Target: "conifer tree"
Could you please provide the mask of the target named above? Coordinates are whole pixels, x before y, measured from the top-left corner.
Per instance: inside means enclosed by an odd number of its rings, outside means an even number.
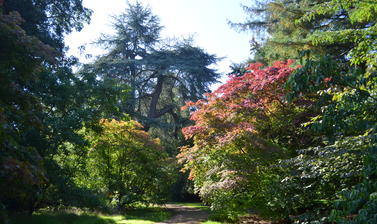
[[[115,36],[105,36],[97,42],[110,49],[108,53],[100,57],[92,65],[88,65],[87,69],[104,78],[112,78],[128,85],[130,89],[129,101],[123,103],[123,111],[143,123],[146,130],[152,126],[157,127],[168,127],[176,136],[183,121],[179,109],[186,100],[194,100],[202,97],[203,92],[209,91],[210,84],[214,83],[219,75],[214,69],[208,67],[218,60],[214,55],[210,55],[201,48],[193,46],[192,41],[188,40],[165,43],[160,36],[161,27],[158,17],[152,14],[150,9],[137,2],[133,4],[129,4],[126,12],[115,18],[114,25],[116,32]]]

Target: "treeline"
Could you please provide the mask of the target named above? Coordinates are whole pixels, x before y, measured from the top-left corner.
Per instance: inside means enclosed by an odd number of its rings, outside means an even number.
[[[195,45],[192,39],[164,39],[159,35],[163,27],[150,9],[138,3],[128,5],[124,13],[113,18],[114,35],[103,35],[95,44],[106,49],[106,53],[93,59],[92,63],[80,64],[77,58],[67,56],[64,35],[81,28],[90,21],[91,11],[83,7],[81,0],[52,1],[42,0],[2,0],[0,4],[0,207],[1,222],[16,212],[32,212],[40,208],[70,206],[100,210],[124,209],[141,204],[162,203],[181,194],[188,187],[187,182],[178,172],[182,165],[203,201],[209,204],[220,219],[236,220],[239,215],[252,210],[264,217],[284,223],[377,223],[376,115],[377,105],[377,2],[370,0],[285,0],[255,1],[244,8],[250,19],[242,23],[230,23],[235,29],[252,32],[254,36],[251,42],[253,57],[249,62],[234,66],[228,81],[211,94],[208,87],[220,77],[218,73],[209,67],[219,60]],[[177,153],[180,165],[175,162]]]
[[[368,0],[295,0],[272,0],[268,1],[255,1],[249,6],[244,7],[249,19],[242,23],[230,23],[233,27],[242,31],[251,31],[255,34],[251,43],[254,57],[248,65],[234,66],[234,71],[227,82],[214,92],[206,95],[206,100],[187,102],[185,108],[192,111],[191,118],[196,124],[182,129],[185,137],[192,140],[192,144],[182,147],[179,157],[203,200],[215,210],[220,218],[234,220],[241,214],[252,210],[264,217],[284,223],[377,223],[377,217],[377,137],[376,133],[377,107],[377,2]]]
[[[107,53],[96,58],[90,64],[80,64],[77,58],[67,56],[67,49],[64,43],[64,36],[75,30],[79,31],[90,21],[91,11],[83,6],[81,0],[50,1],[45,0],[0,0],[0,196],[0,220],[5,221],[12,213],[23,212],[31,213],[37,209],[47,207],[54,208],[68,206],[101,210],[128,208],[140,204],[162,203],[173,196],[179,197],[186,181],[178,173],[179,167],[176,162],[177,147],[185,142],[179,129],[188,123],[188,113],[179,110],[186,100],[199,100],[219,75],[215,70],[208,68],[218,59],[195,45],[192,40],[165,40],[159,35],[162,28],[158,18],[147,8],[138,3],[128,5],[124,13],[113,19],[114,36],[104,35],[95,43],[106,48]]]

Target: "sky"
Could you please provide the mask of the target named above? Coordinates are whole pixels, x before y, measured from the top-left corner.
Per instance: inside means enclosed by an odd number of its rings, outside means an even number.
[[[228,21],[237,22],[244,22],[246,15],[241,8],[241,4],[248,5],[251,0],[138,0],[145,6],[149,6],[154,14],[160,18],[161,25],[165,27],[162,32],[162,37],[186,37],[193,35],[196,45],[206,50],[208,53],[218,55],[216,56],[225,58],[215,66],[217,70],[223,74],[230,73],[229,66],[233,63],[240,63],[246,60],[250,57],[249,44],[251,37],[251,33],[239,33],[233,29],[228,25]],[[83,5],[93,11],[91,23],[87,25],[79,32],[75,32],[65,37],[66,43],[70,49],[67,53],[79,57],[82,62],[87,62],[84,55],[80,55],[79,46],[93,42],[103,33],[110,34],[114,31],[111,26],[111,16],[117,15],[125,11],[127,4],[127,0],[108,0],[104,1],[94,0],[84,0]],[[85,49],[85,54],[91,54],[95,56],[104,52],[104,50],[89,44]],[[132,3],[136,0],[128,0]]]

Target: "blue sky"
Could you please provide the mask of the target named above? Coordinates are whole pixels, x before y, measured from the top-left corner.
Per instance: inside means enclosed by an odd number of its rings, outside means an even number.
[[[229,66],[232,62],[239,63],[248,59],[249,55],[249,41],[251,38],[251,33],[239,33],[229,27],[226,21],[243,22],[246,16],[241,7],[241,4],[250,4],[250,0],[138,0],[144,5],[149,6],[154,14],[160,18],[161,24],[165,27],[162,33],[163,37],[177,37],[193,35],[195,40],[196,45],[219,57],[226,57],[217,66],[218,71],[225,73],[229,72]],[[91,24],[84,27],[83,31],[73,33],[66,37],[66,42],[70,48],[69,54],[79,56],[84,61],[84,57],[80,55],[77,49],[80,46],[94,41],[103,33],[107,34],[112,33],[111,22],[111,15],[117,15],[124,11],[126,7],[126,0],[108,0],[104,1],[92,0],[84,0],[83,4],[94,11],[92,18]],[[95,55],[103,53],[103,50],[94,47],[87,47],[86,52]],[[129,1],[134,3],[134,0]]]

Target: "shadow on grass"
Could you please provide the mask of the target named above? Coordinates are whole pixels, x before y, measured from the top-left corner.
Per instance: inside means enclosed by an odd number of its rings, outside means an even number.
[[[154,222],[161,222],[166,220],[170,218],[171,214],[170,212],[165,209],[160,208],[156,207],[150,207],[148,208],[139,208],[131,210],[129,210],[124,214],[127,221],[128,220],[146,220]]]
[[[147,224],[164,221],[170,218],[171,214],[168,210],[157,207],[150,207],[148,208],[140,208],[129,210],[120,214],[109,215],[89,214],[78,214],[63,212],[51,212],[45,211],[41,213],[36,213],[31,216],[23,215],[17,215],[12,217],[9,224],[135,224],[133,223]]]
[[[21,215],[20,215],[11,219],[10,224],[65,224],[113,224],[117,223],[115,221],[110,219],[106,219],[93,215],[88,215],[82,214],[84,215],[68,214],[35,214],[31,216]]]

